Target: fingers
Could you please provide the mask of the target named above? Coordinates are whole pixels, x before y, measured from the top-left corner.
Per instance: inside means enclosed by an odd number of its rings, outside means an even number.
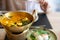
[[[44,3],[44,0],[39,0],[39,3],[42,4]]]
[[[47,4],[49,3],[45,2],[41,4],[40,5],[40,6],[47,7],[49,5]]]
[[[44,3],[48,4],[45,0],[39,0],[40,5],[41,4],[46,4]]]
[[[42,2],[45,0],[38,0]]]
[[[48,3],[44,0],[39,0],[40,6],[41,8],[44,12],[47,11]]]
[[[43,2],[43,5],[48,5],[48,3],[47,2]]]

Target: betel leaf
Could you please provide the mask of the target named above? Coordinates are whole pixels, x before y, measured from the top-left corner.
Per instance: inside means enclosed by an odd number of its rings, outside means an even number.
[[[30,37],[32,40],[36,40],[35,36],[32,34],[31,33]]]

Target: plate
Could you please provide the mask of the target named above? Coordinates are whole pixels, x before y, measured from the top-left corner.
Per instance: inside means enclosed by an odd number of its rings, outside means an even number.
[[[48,29],[41,27],[42,28],[36,27],[38,28],[34,28],[30,29],[27,35],[27,40],[32,40],[30,39],[30,35],[31,35],[33,31],[39,30],[43,30],[48,32],[50,37],[49,36],[49,40],[57,40],[57,38],[56,34],[52,31]]]
[[[57,38],[56,34],[52,31],[43,27],[42,28],[42,24],[41,26],[31,26],[31,27],[27,34],[26,39],[27,40],[31,40],[29,38],[32,33],[32,31],[37,30],[44,30],[48,32],[50,36],[50,39],[48,40],[57,40]],[[5,36],[5,40],[8,40],[7,36]],[[45,26],[44,24],[43,26]]]

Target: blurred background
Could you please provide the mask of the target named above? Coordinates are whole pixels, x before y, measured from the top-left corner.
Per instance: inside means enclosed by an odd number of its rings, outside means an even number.
[[[26,10],[24,9],[29,10],[33,10],[34,8],[38,10],[40,13],[42,11],[39,5],[40,4],[36,2],[38,2],[38,0],[0,0],[0,11],[7,11],[5,10],[9,11],[20,10],[21,9]],[[60,10],[60,0],[45,0],[49,5],[49,6],[48,10],[56,12],[56,11],[59,12]],[[33,3],[33,1],[34,1],[34,2]],[[27,5],[26,6],[26,4],[27,4]]]

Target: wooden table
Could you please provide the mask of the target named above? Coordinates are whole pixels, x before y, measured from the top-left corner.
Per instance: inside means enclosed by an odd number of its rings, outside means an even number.
[[[48,20],[49,18],[50,24],[51,24],[53,29],[51,29],[56,35],[58,39],[56,40],[60,40],[60,12],[50,12],[47,14]]]
[[[51,24],[53,29],[49,29],[51,30],[55,33],[58,39],[56,40],[60,40],[60,12],[51,12],[47,13],[48,20],[50,21],[50,25]],[[4,40],[5,36],[6,33],[4,29],[0,29],[0,40]]]

